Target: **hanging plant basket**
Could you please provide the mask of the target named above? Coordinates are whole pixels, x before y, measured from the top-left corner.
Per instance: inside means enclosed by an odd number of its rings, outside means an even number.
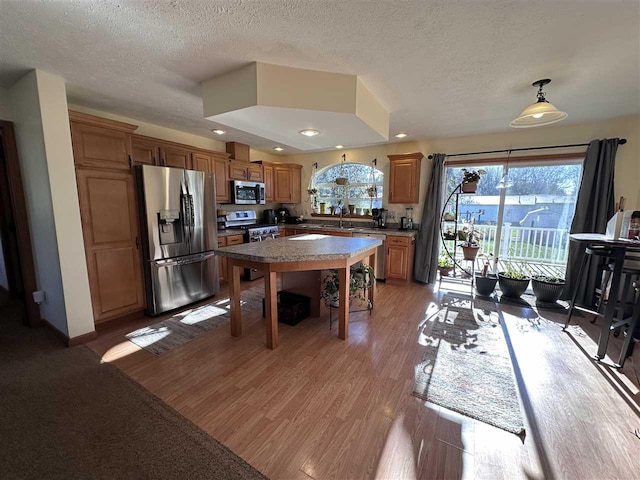
[[[344,177],[338,177],[334,180],[337,185],[341,185],[343,186],[348,184],[348,178]]]

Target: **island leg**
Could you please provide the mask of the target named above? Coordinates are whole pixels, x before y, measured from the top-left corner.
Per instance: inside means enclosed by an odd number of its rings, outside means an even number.
[[[377,294],[377,283],[375,277],[375,272],[374,274],[374,278],[372,278],[372,287],[369,291],[369,299],[371,303],[372,304],[373,304],[375,295]],[[369,264],[374,270],[377,264],[377,256],[376,252],[376,248],[373,252],[369,257]]]
[[[349,304],[349,294],[350,272],[349,265],[345,268],[338,269],[339,275],[339,330],[339,339],[346,340],[348,336]]]
[[[241,293],[240,282],[240,275],[241,271],[240,267],[236,266],[233,259],[229,259],[229,264],[228,262],[230,273],[229,283],[230,295],[230,317],[231,335],[237,337],[242,336],[241,310],[240,297]]]
[[[267,347],[274,350],[278,345],[278,323],[277,300],[277,272],[264,271],[265,297],[265,312],[266,316],[265,323],[266,329]]]

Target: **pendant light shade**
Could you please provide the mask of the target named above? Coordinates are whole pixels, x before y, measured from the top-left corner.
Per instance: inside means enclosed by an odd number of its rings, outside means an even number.
[[[538,101],[525,109],[517,118],[510,122],[510,126],[514,128],[527,128],[548,125],[564,120],[568,115],[564,112],[559,110],[552,104],[547,101],[545,97],[546,93],[542,90],[543,86],[551,82],[551,79],[543,79],[535,82],[531,85],[539,87],[537,95]]]

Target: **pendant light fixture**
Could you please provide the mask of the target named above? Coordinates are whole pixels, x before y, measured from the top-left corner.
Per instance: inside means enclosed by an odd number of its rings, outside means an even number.
[[[506,163],[506,167],[503,175],[501,179],[496,186],[497,189],[501,190],[506,189],[512,186],[512,185],[508,180],[509,165],[509,161],[511,153],[511,149],[510,151],[509,149]]]
[[[514,128],[527,128],[548,125],[564,120],[568,115],[564,112],[559,110],[552,104],[547,101],[544,94],[543,87],[552,81],[549,79],[542,79],[533,83],[531,86],[538,87],[537,102],[526,108],[517,118],[510,122],[510,126]]]

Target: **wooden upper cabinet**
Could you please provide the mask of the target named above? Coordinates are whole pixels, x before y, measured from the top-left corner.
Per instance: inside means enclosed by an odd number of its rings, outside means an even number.
[[[265,197],[266,203],[274,203],[274,169],[273,165],[269,164],[263,164],[263,171],[265,187]]]
[[[210,155],[199,153],[192,153],[192,164],[193,170],[195,170],[209,173],[213,171],[212,168],[212,159]]]
[[[264,182],[264,177],[263,168],[262,164],[256,163],[250,163],[247,167],[247,180],[249,181]]]
[[[76,172],[84,240],[94,318],[96,323],[144,309],[144,293],[142,275],[135,182],[133,173],[83,168],[77,168]]]
[[[390,164],[389,189],[388,203],[411,204],[419,204],[420,170],[423,153],[418,153],[395,155],[389,155]]]
[[[247,167],[245,162],[241,162],[231,161],[229,164],[229,180],[239,180],[244,181],[248,180],[247,175]]]
[[[132,138],[132,159],[134,164],[160,165],[160,150],[159,143],[153,139],[149,139],[134,135]]]
[[[262,164],[257,162],[247,162],[232,160],[229,163],[229,180],[235,180],[248,181],[263,182],[264,177]]]
[[[302,166],[295,164],[273,164],[273,202],[282,203],[301,203],[301,172]]]
[[[288,165],[282,166],[274,165],[274,201],[278,203],[292,203],[291,180],[291,170]]]
[[[80,166],[127,170],[130,168],[131,143],[131,134],[136,126],[112,121],[93,116],[69,111],[74,159],[76,165]]]
[[[294,165],[290,165],[291,171],[291,203],[301,203],[302,199],[301,192],[301,174],[302,166],[293,164]]]
[[[191,151],[183,148],[170,145],[161,145],[161,151],[162,165],[167,167],[191,169],[192,165],[191,160]]]
[[[212,170],[215,175],[216,189],[216,201],[219,203],[231,203],[231,194],[229,178],[229,163],[228,159],[219,157],[214,157]]]
[[[250,162],[250,149],[249,145],[244,144],[236,142],[226,142],[226,151],[230,156],[231,159],[234,160],[246,162]]]

